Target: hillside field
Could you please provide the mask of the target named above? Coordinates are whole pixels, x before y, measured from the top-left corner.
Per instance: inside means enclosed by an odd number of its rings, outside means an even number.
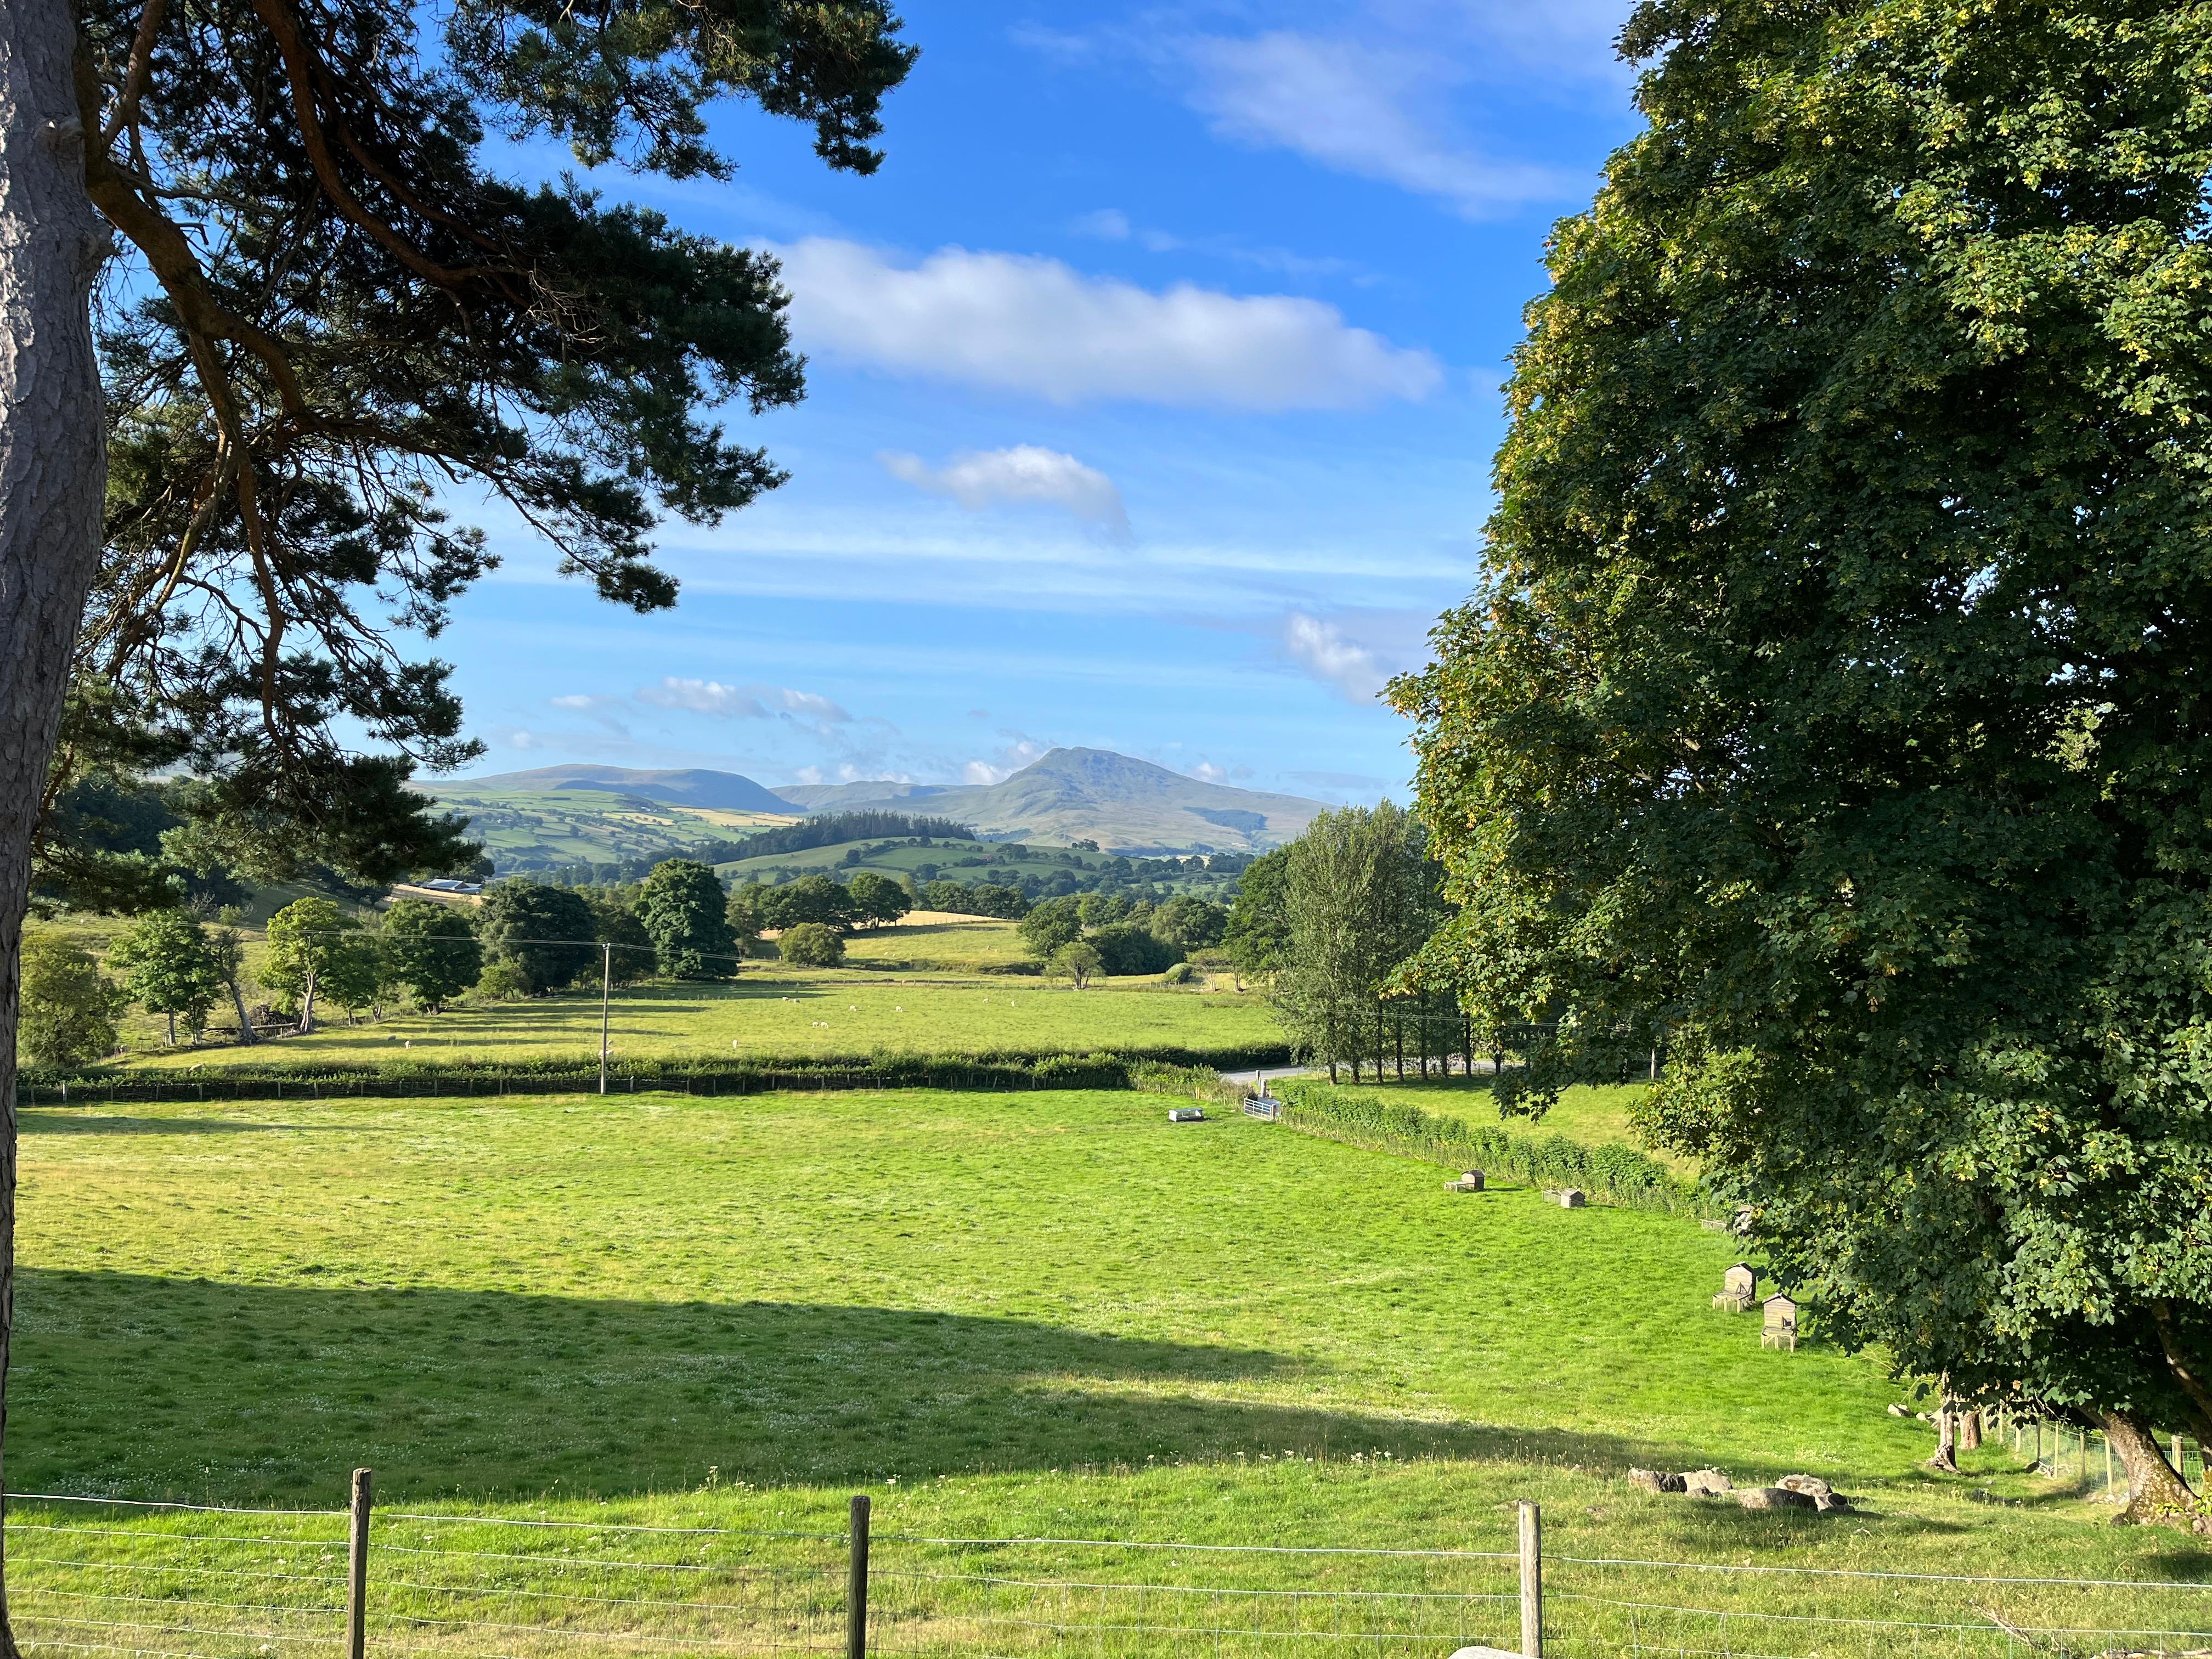
[[[1272,1014],[1258,995],[1164,987],[1156,978],[1097,981],[1079,994],[1061,983],[1018,976],[890,977],[863,969],[801,970],[750,965],[735,982],[656,982],[615,988],[611,1001],[611,1050],[617,1065],[721,1056],[779,1057],[1027,1051],[1068,1052],[1168,1047],[1218,1049],[1280,1042]],[[216,1069],[313,1061],[358,1064],[398,1059],[480,1061],[597,1057],[600,1037],[600,999],[595,988],[532,1000],[453,1008],[437,1015],[390,1014],[382,1021],[349,1026],[343,1013],[313,1034],[244,1047],[162,1048],[151,1023],[142,1025],[134,1065]]]
[[[33,1109],[26,1113],[11,1480],[27,1491],[329,1507],[355,1465],[375,1468],[381,1503],[512,1516],[835,1533],[848,1491],[872,1491],[887,1559],[921,1559],[923,1538],[1142,1538],[1219,1543],[1510,1550],[1510,1498],[1546,1504],[1547,1551],[1575,1556],[2033,1576],[2199,1578],[2203,1552],[2169,1532],[2114,1529],[2075,1486],[2027,1476],[1995,1445],[1955,1480],[1927,1474],[1925,1426],[1885,1414],[1899,1393],[1874,1362],[1811,1342],[1794,1353],[1760,1349],[1756,1322],[1708,1306],[1731,1244],[1685,1220],[1600,1207],[1563,1212],[1524,1189],[1448,1195],[1435,1169],[1241,1119],[1170,1127],[1160,1098],[1133,1094],[902,1092],[699,1101],[669,1096]],[[1809,1469],[1860,1498],[1849,1518],[1758,1513],[1635,1491],[1627,1468],[1711,1464],[1746,1479]],[[1668,1588],[1700,1606],[1823,1606],[1887,1616],[1968,1617],[1943,1587],[1732,1578]],[[1411,1571],[1404,1562],[1170,1555],[1083,1562],[1092,1577],[1354,1587]],[[2034,1588],[1972,1593],[2020,1618],[2179,1619],[2191,1608]],[[228,1521],[118,1513],[69,1547],[124,1564]],[[576,1553],[632,1546],[592,1534],[443,1529],[437,1547]],[[18,1554],[19,1612],[36,1623],[66,1572]],[[1733,1652],[1811,1653],[1790,1632],[1736,1624]],[[1627,1624],[1605,1606],[1559,1601],[1557,1618],[1620,1630],[1627,1653]],[[538,1568],[505,1568],[498,1596],[542,1595]],[[441,1651],[489,1651],[459,1631],[417,1630]],[[611,1575],[594,1592],[635,1598],[637,1578]],[[1115,1652],[1183,1651],[1172,1633]],[[16,1503],[15,1524],[63,1512]],[[516,1601],[489,1618],[543,1617]]]

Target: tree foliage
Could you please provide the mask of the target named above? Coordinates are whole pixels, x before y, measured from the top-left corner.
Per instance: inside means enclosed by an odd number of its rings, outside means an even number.
[[[1072,896],[1062,896],[1039,902],[1018,923],[1018,930],[1028,951],[1040,958],[1050,958],[1062,947],[1081,939],[1085,929],[1078,898]]]
[[[96,958],[71,939],[58,933],[31,933],[25,937],[21,955],[20,1042],[23,1058],[29,1065],[64,1071],[105,1058],[117,1048],[118,1035],[113,1018],[120,993],[101,973]]]
[[[1081,990],[1103,969],[1103,959],[1099,951],[1092,945],[1079,939],[1061,943],[1051,953],[1048,964],[1048,971],[1057,976],[1069,980],[1076,990]]]
[[[842,965],[847,950],[844,938],[837,929],[823,922],[802,921],[785,928],[779,936],[779,951],[782,960],[796,966],[826,968]]]
[[[469,911],[459,907],[424,899],[402,898],[394,902],[384,916],[381,939],[386,973],[391,981],[404,989],[416,1006],[434,1013],[476,983],[483,969],[483,956]]]
[[[317,1003],[327,983],[336,977],[346,996],[339,998],[342,1006],[359,1006],[367,998],[360,994],[362,971],[356,963],[362,950],[356,921],[331,899],[311,896],[292,902],[271,915],[264,931],[268,950],[259,975],[264,985],[279,994],[288,1009],[296,1012],[298,1028],[302,1033],[314,1030]]]
[[[657,866],[641,885],[636,915],[653,943],[660,973],[672,977],[690,979],[727,978],[738,972],[735,934],[726,917],[726,896],[712,868],[690,860],[668,860]]]
[[[182,909],[168,908],[145,913],[116,939],[107,953],[107,966],[121,974],[127,995],[149,1011],[167,1017],[169,1042],[174,1043],[177,1016],[183,1015],[187,1032],[196,1041],[207,1026],[210,1013],[225,989],[225,977],[203,925]]]
[[[480,532],[447,516],[456,494],[495,496],[611,600],[643,611],[672,603],[676,584],[650,560],[653,528],[664,515],[708,524],[782,482],[779,469],[697,411],[720,403],[757,412],[793,403],[804,389],[772,256],[696,234],[578,183],[521,185],[487,165],[491,141],[552,139],[587,167],[721,179],[732,165],[706,143],[706,106],[732,95],[814,126],[817,152],[833,167],[872,172],[881,100],[912,61],[882,0],[715,0],[679,8],[637,0],[582,13],[530,0],[462,0],[434,14],[391,0],[89,0],[78,9],[86,187],[124,253],[97,319],[109,414],[107,542],[77,648],[79,679],[111,689],[110,728],[140,731],[201,780],[194,813],[228,852],[258,842],[281,858],[314,854],[368,880],[453,862],[458,829],[404,787],[410,768],[468,757],[446,665],[404,653],[393,629],[435,636],[454,598],[495,562]],[[64,743],[50,788],[67,790],[98,748]]]
[[[592,908],[578,891],[514,878],[488,887],[477,918],[477,929],[491,963],[507,965],[503,982],[530,996],[567,985],[599,964],[602,953],[596,946],[597,927]]]
[[[1274,849],[1254,860],[1241,872],[1221,943],[1242,973],[1255,978],[1267,978],[1281,969],[1290,935],[1285,890],[1291,853],[1286,847]]]
[[[1540,1088],[1577,1076],[1609,1044],[1665,1041],[1670,1063],[1650,1126],[1746,1205],[1783,1280],[1819,1301],[1826,1330],[1976,1398],[2019,1390],[2045,1408],[2096,1415],[2131,1446],[2146,1423],[2212,1428],[2212,264],[2205,185],[2212,167],[2212,8],[2111,0],[2021,7],[1872,0],[1820,6],[1654,0],[1627,27],[1649,128],[1613,158],[1595,207],[1559,226],[1513,373],[1482,591],[1441,624],[1437,666],[1393,693],[1419,720],[1420,799],[1465,910],[1436,957],[1486,1021],[1557,1018],[1560,1040],[1535,1059]],[[2154,1449],[2130,1462],[2139,1515],[2180,1491]]]

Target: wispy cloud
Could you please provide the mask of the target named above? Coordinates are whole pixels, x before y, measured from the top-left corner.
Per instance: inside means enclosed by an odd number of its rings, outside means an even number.
[[[834,701],[822,695],[789,688],[762,685],[736,686],[709,679],[670,676],[654,686],[642,688],[635,693],[635,702],[654,707],[726,718],[764,719],[781,714],[817,726],[849,724],[854,717]]]
[[[1309,673],[1334,686],[1354,702],[1372,702],[1389,678],[1374,652],[1347,636],[1335,623],[1294,611],[1285,621],[1284,645],[1291,658]]]
[[[945,248],[912,265],[854,242],[815,238],[778,249],[793,295],[793,327],[803,346],[880,369],[1024,393],[1060,404],[1127,400],[1184,407],[1264,410],[1356,408],[1429,396],[1443,384],[1444,372],[1434,357],[1350,325],[1334,306],[1291,295],[1235,295],[1186,283],[1157,292],[1117,279],[1090,276],[1048,258]]]
[[[1488,155],[1456,137],[1441,107],[1451,80],[1448,62],[1431,52],[1366,46],[1342,39],[1278,31],[1241,39],[1204,37],[1186,44],[1190,100],[1223,135],[1254,145],[1287,148],[1332,169],[1387,182],[1445,202],[1463,216],[1480,217],[1588,191],[1588,182],[1548,167]]]
[[[884,452],[878,459],[893,476],[931,493],[949,495],[971,512],[1003,503],[1040,503],[1058,507],[1079,519],[1101,526],[1119,538],[1128,535],[1128,520],[1121,494],[1110,477],[1068,454],[1030,444],[1004,449],[957,453],[942,468],[932,469],[918,456],[905,452]]]
[[[1016,731],[1001,731],[998,735],[1009,741],[988,757],[968,759],[962,770],[963,781],[971,785],[995,785],[1043,757],[1053,745]]]

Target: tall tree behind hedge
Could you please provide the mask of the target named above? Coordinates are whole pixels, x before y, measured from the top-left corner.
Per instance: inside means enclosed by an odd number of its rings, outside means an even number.
[[[1424,837],[1419,822],[1388,800],[1373,808],[1354,807],[1322,814],[1289,846],[1282,889],[1285,937],[1274,990],[1275,1004],[1298,1047],[1335,1074],[1340,1066],[1350,1066],[1356,1079],[1370,1062],[1380,1073],[1395,1010],[1386,1010],[1381,997],[1394,973],[1428,939],[1436,924]]]
[[[2189,1498],[2147,1435],[2152,1425],[2212,1434],[2212,6],[2168,0],[1663,2],[1639,6],[1623,36],[1650,127],[1613,157],[1593,209],[1559,226],[1512,377],[1481,591],[1440,625],[1437,666],[1393,693],[1419,720],[1419,800],[1465,910],[1437,957],[1489,1020],[1562,1017],[1534,1080],[1555,1085],[1622,1042],[1666,1041],[1671,1062],[1651,1125],[1746,1204],[1783,1279],[1820,1303],[1827,1332],[1984,1399],[2006,1393],[2101,1423],[2127,1461],[2139,1519]]]

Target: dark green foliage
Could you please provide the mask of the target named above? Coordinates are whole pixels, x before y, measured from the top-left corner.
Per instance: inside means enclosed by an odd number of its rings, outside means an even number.
[[[918,908],[947,913],[1015,921],[1027,915],[1028,902],[1020,889],[990,884],[969,884],[950,880],[930,880],[919,884]]]
[[[1271,1089],[1285,1103],[1282,1121],[1291,1127],[1356,1146],[1412,1156],[1453,1170],[1477,1169],[1541,1186],[1581,1188],[1596,1198],[1628,1208],[1688,1215],[1710,1213],[1712,1206],[1697,1188],[1636,1148],[1615,1145],[1587,1146],[1560,1135],[1517,1135],[1310,1079],[1276,1079]]]
[[[666,1061],[617,1074],[622,1085],[744,1093],[780,1088],[852,1087],[1036,1088],[1125,1086],[1132,1067],[1141,1064],[1231,1070],[1283,1064],[1291,1056],[1282,1045],[1205,1050],[1169,1047],[1083,1054],[1001,1050],[931,1054],[854,1054]],[[53,1065],[21,1075],[21,1097],[26,1105],[54,1100],[66,1081],[72,1099],[130,1101],[194,1098],[270,1098],[298,1094],[411,1097],[448,1094],[497,1094],[510,1083],[539,1091],[594,1087],[597,1070],[580,1072],[572,1059],[551,1058],[452,1066],[413,1058],[372,1066],[276,1062],[193,1079]]]
[[[1225,923],[1222,943],[1243,974],[1256,978],[1270,977],[1282,968],[1290,938],[1286,895],[1289,848],[1280,847],[1253,860],[1239,875],[1237,895]]]
[[[459,907],[422,899],[403,898],[394,902],[384,916],[381,943],[389,981],[405,990],[417,1006],[434,1012],[477,981],[483,969],[483,956],[469,911]]]
[[[927,837],[948,841],[974,841],[973,830],[951,820],[878,811],[864,811],[813,816],[793,824],[768,829],[744,838],[730,855],[732,859],[791,853],[851,842]]]
[[[2206,179],[2212,168],[2212,12],[2203,4],[2094,0],[2017,7],[1646,3],[1627,27],[1650,128],[1613,159],[1596,207],[1560,226],[1513,375],[1481,593],[1439,627],[1437,666],[1393,693],[1419,720],[1420,800],[1465,912],[1435,956],[1486,1023],[1559,1017],[1559,1042],[1534,1056],[1539,1090],[1578,1075],[1588,1043],[1664,1041],[1670,1062],[1648,1127],[1749,1206],[1781,1278],[1820,1301],[1826,1330],[1967,1392],[2212,1431],[2212,364]]]
[[[1077,911],[1082,925],[1087,928],[1108,926],[1127,918],[1133,906],[1133,901],[1126,895],[1100,892],[1085,894],[1079,902]]]
[[[846,948],[843,936],[835,928],[821,922],[805,921],[786,927],[779,936],[778,945],[782,960],[794,966],[827,968],[842,965]]]
[[[1105,927],[1089,935],[1085,942],[1097,952],[1103,974],[1115,976],[1159,974],[1181,959],[1182,952],[1137,922],[1121,922]]]
[[[1157,908],[1148,924],[1153,933],[1171,945],[1186,951],[1210,947],[1222,943],[1229,912],[1227,908],[1194,895],[1180,895],[1164,901]]]
[[[1020,922],[1018,928],[1029,951],[1041,958],[1048,958],[1062,947],[1081,939],[1084,927],[1076,898],[1064,896],[1037,903]]]
[[[187,1032],[195,1041],[206,1028],[210,1013],[225,990],[225,976],[202,924],[184,911],[172,908],[148,912],[119,935],[107,952],[107,966],[121,974],[127,995],[147,1010],[167,1017],[169,1042],[174,1043],[177,1017],[183,1014]]]
[[[1078,991],[1085,988],[1091,980],[1103,970],[1103,957],[1094,945],[1079,939],[1061,942],[1052,951],[1047,970],[1056,975],[1068,979]]]
[[[537,994],[566,985],[601,965],[602,952],[594,945],[598,929],[592,908],[580,892],[514,878],[488,887],[477,918],[477,929],[491,962],[508,964],[526,994]]]
[[[904,885],[875,871],[860,871],[847,883],[848,894],[855,920],[864,925],[884,925],[896,922],[913,908],[912,900]]]
[[[660,973],[684,979],[726,978],[737,973],[735,934],[726,917],[726,896],[711,867],[690,860],[670,860],[658,865],[643,883],[635,908],[637,917],[653,945]]]
[[[595,939],[616,948],[602,955],[602,974],[611,984],[629,983],[650,977],[657,967],[657,956],[651,937],[636,912],[637,890],[620,887],[586,887],[580,890],[592,915]]]
[[[78,653],[83,673],[117,688],[118,724],[149,727],[207,782],[197,810],[226,827],[202,848],[329,863],[368,881],[456,861],[459,825],[429,817],[407,775],[469,757],[447,665],[403,654],[394,629],[436,635],[455,597],[495,562],[479,532],[447,518],[454,488],[497,497],[607,599],[643,611],[672,603],[676,584],[651,561],[653,529],[664,514],[709,524],[783,479],[761,450],[729,442],[707,407],[763,412],[802,395],[775,260],[572,184],[525,188],[488,163],[491,139],[565,143],[585,166],[722,177],[730,165],[705,145],[704,105],[733,94],[810,125],[830,166],[872,171],[881,100],[912,62],[877,0],[715,0],[682,8],[636,0],[591,11],[467,0],[433,13],[389,0],[302,7],[289,0],[191,0],[148,11],[132,0],[96,0],[80,9],[89,194],[116,229],[123,255],[98,317],[110,425],[107,546]],[[144,70],[125,86],[142,16],[156,24]]]
[[[830,877],[817,874],[807,876],[781,887],[753,889],[759,914],[767,927],[783,929],[810,922],[841,930],[853,927],[856,918],[855,908],[847,888]]]

